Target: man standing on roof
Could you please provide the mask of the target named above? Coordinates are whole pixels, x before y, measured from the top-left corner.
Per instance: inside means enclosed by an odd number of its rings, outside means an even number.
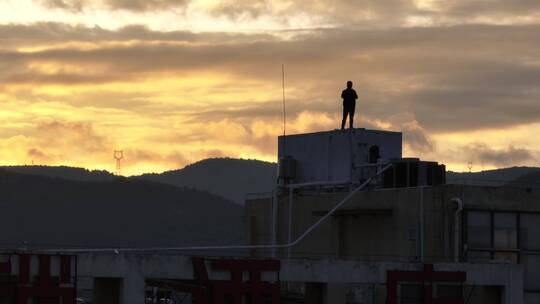
[[[356,91],[352,87],[352,81],[347,81],[347,88],[342,91],[341,97],[343,100],[343,115],[341,127],[342,131],[344,129],[347,117],[347,114],[349,117],[349,125],[350,129],[353,129],[353,121],[355,109],[356,101],[358,98]]]

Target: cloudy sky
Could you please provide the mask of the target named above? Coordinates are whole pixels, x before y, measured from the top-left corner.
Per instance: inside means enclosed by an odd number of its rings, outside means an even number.
[[[282,131],[281,64],[285,64],[288,132],[293,133],[339,128],[341,111],[340,93],[348,79],[352,80],[359,95],[356,126],[404,131],[405,155],[443,162],[452,170],[466,170],[470,161],[474,171],[516,165],[540,166],[540,0],[282,0],[0,0],[0,164],[72,165],[95,169],[114,170],[113,149],[124,149],[123,173],[128,175],[179,168],[203,158],[223,156],[275,160],[276,138]]]

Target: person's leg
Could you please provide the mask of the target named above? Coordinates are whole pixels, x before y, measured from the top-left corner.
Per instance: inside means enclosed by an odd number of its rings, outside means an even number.
[[[355,104],[352,104],[349,109],[349,117],[350,129],[353,129],[353,124],[355,109]]]
[[[344,129],[348,113],[348,110],[346,106],[344,104],[343,109],[343,116],[342,120],[341,129],[342,130]]]

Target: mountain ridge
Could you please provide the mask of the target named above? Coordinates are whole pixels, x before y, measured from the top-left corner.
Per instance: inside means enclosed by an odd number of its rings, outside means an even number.
[[[138,179],[201,190],[217,195],[243,206],[245,198],[248,193],[267,193],[273,190],[276,182],[277,164],[253,159],[217,158],[209,158],[194,163],[180,169],[171,170],[160,173],[148,173],[136,176],[126,177],[128,179]],[[540,168],[534,167],[516,167],[504,168],[474,172],[459,172],[447,171],[447,184],[460,184],[494,186],[500,186],[505,185],[531,172],[540,172]],[[36,166],[11,166],[4,169],[25,174],[39,175],[85,181],[109,181],[120,178],[106,171],[92,170],[62,166],[58,167]]]
[[[3,211],[0,215],[0,238],[4,246],[24,243],[40,247],[62,246],[77,247],[138,247],[222,244],[245,244],[244,229],[244,209],[232,202],[207,192],[141,180],[118,178],[112,181],[76,181],[59,178],[23,174],[0,170],[0,205]]]

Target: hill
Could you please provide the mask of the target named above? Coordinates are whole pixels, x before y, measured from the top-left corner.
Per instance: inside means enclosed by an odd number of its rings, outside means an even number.
[[[111,181],[95,182],[69,181],[65,179],[26,175],[0,170],[0,239],[3,247],[15,247],[26,241],[31,248],[67,246],[100,247],[106,246],[127,247],[171,246],[244,243],[243,208],[225,199],[205,192],[134,179],[117,178]]]
[[[496,186],[502,186],[523,176],[536,172],[540,172],[540,168],[532,167],[509,167],[511,168],[506,168],[467,173],[469,172],[460,173],[448,171],[446,175],[448,184],[466,184],[473,185]]]
[[[540,188],[540,170],[531,172],[519,177],[508,183],[508,185],[513,186],[528,188]]]
[[[277,171],[277,165],[273,163],[256,160],[250,160],[226,158],[213,158],[203,160],[187,166],[182,169],[170,171],[159,174],[145,174],[138,177],[140,179],[149,180],[157,182],[186,187],[190,187],[201,190],[205,190],[223,197],[243,205],[247,193],[259,193],[272,191],[275,186]]]
[[[200,161],[177,170],[168,171],[158,174],[147,174],[131,177],[129,179],[147,180],[182,187],[187,187],[209,192],[239,204],[243,205],[247,193],[256,193],[269,192],[274,188],[277,169],[277,165],[273,163],[260,161],[228,158],[213,158]],[[530,173],[540,172],[540,168],[528,167],[513,167],[470,173],[466,172],[462,173],[447,171],[447,182],[451,184],[458,184],[502,186]],[[7,170],[29,174],[62,178],[80,181],[114,181],[115,176],[105,171],[90,171],[80,168],[36,166],[19,166],[17,167],[3,167]]]
[[[114,180],[116,176],[107,171],[101,170],[89,170],[82,168],[63,166],[54,166],[28,165],[26,166],[0,166],[0,169],[13,172],[29,175],[35,175],[53,177],[79,181],[109,181]]]

